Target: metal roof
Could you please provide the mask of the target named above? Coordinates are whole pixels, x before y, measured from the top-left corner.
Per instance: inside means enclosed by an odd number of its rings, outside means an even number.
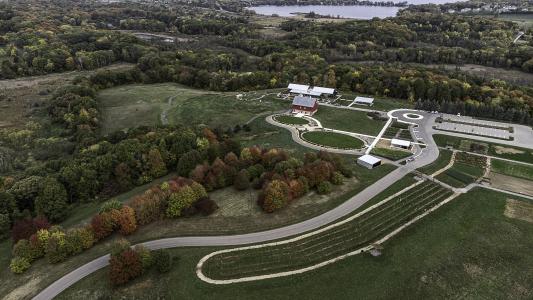
[[[290,83],[288,86],[288,89],[293,90],[303,90],[307,91],[309,89],[309,85],[305,85],[297,84]]]
[[[298,94],[314,96],[321,96],[321,93],[316,92],[307,90],[298,90],[294,89],[290,91],[291,93]]]
[[[310,97],[299,96],[295,96],[297,97],[294,97],[292,104],[306,107],[311,107],[311,108],[315,106],[316,100]]]
[[[370,104],[373,103],[374,99],[374,98],[363,97],[357,96],[354,101],[357,103],[366,103]]]
[[[314,86],[311,91],[316,92],[323,94],[327,94],[332,95],[335,93],[335,89],[331,88],[320,87]]]
[[[360,161],[373,165],[380,162],[381,160],[379,158],[366,154],[368,155],[364,155],[358,158],[358,161]]]
[[[411,142],[409,141],[397,139],[392,139],[391,142],[392,145],[396,145],[404,147],[409,147],[411,144]]]

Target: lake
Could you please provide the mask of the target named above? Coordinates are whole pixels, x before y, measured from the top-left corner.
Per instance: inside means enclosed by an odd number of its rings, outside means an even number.
[[[307,5],[303,6],[293,5],[287,6],[265,5],[257,6],[248,7],[249,10],[252,10],[261,15],[271,15],[275,14],[284,17],[294,16],[295,13],[305,13],[314,12],[320,15],[324,15],[339,16],[344,18],[361,19],[371,19],[375,17],[383,18],[396,16],[397,12],[402,8],[398,7],[372,6],[360,5],[348,5],[344,6],[322,5]],[[440,4],[453,2],[457,1],[443,0],[407,0],[408,4],[425,4],[429,3]],[[392,1],[395,2],[400,2],[403,0]]]

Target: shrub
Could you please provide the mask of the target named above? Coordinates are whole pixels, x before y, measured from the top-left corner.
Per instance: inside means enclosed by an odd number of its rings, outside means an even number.
[[[199,199],[194,205],[196,209],[204,215],[206,215],[206,216],[211,214],[218,209],[218,204],[217,206],[216,202],[207,197],[206,197]]]
[[[66,241],[68,248],[69,255],[73,255],[81,253],[83,250],[88,249],[94,244],[94,237],[92,231],[88,228],[75,228],[67,232],[66,237]]]
[[[289,199],[289,192],[290,194],[289,186],[285,182],[278,180],[274,180],[268,184],[264,192],[263,209],[267,212],[272,212],[283,207],[288,203]]]
[[[332,189],[332,185],[331,183],[327,181],[322,181],[324,182],[319,183],[317,187],[318,194],[328,194],[330,193]]]
[[[116,199],[112,199],[108,201],[107,201],[102,204],[100,209],[100,213],[109,212],[113,210],[119,210],[122,208],[123,204],[119,201]]]
[[[33,254],[29,241],[25,239],[21,239],[14,245],[12,251],[12,255],[15,257],[19,257],[27,259],[30,262],[34,259]]]
[[[249,188],[250,186],[250,176],[247,170],[246,169],[242,169],[237,175],[235,179],[234,184],[235,189],[240,190],[245,190]]]
[[[172,258],[167,250],[163,249],[161,249],[153,252],[154,263],[156,267],[157,270],[161,273],[165,273],[170,271],[172,267]]]
[[[159,219],[161,212],[163,209],[161,199],[156,195],[151,193],[149,194],[145,193],[144,195],[140,196],[134,198],[130,205],[135,212],[135,214],[138,224],[142,225],[147,224]]]
[[[147,248],[141,245],[137,245],[136,247],[135,245],[135,250],[139,255],[141,262],[143,272],[145,272],[151,268],[153,264],[154,260],[152,254],[152,252]]]
[[[67,258],[70,253],[70,249],[69,245],[66,240],[65,233],[60,231],[56,231],[51,233],[46,245],[45,254],[50,263],[58,263],[63,261]]]
[[[192,182],[190,185],[195,195],[195,198],[198,199],[203,198],[208,196],[207,192],[204,187],[200,184],[196,182]]]
[[[29,260],[25,258],[21,257],[15,257],[11,260],[10,267],[10,268],[13,273],[20,274],[24,272],[28,269],[29,269],[31,265]]]
[[[197,200],[193,189],[189,186],[185,186],[175,193],[172,194],[169,199],[169,204],[167,210],[167,217],[176,217],[181,216],[183,209],[188,208]]]
[[[332,176],[331,183],[332,183],[336,185],[342,185],[344,180],[344,176],[339,172],[334,172]]]
[[[102,213],[104,214],[99,214],[94,216],[91,221],[91,227],[94,234],[94,236],[96,240],[100,240],[110,235],[113,231],[113,222],[112,217],[111,215],[107,213]]]
[[[193,169],[199,164],[202,163],[202,158],[200,153],[196,150],[192,150],[182,155],[179,160],[177,166],[177,173],[181,176],[188,177]]]
[[[136,222],[135,213],[133,209],[131,207],[127,206],[123,206],[120,210],[120,216],[118,221],[119,225],[119,232],[124,235],[128,235],[132,233],[136,230],[137,226]]]
[[[110,262],[110,266],[109,270],[110,280],[113,285],[120,285],[126,283],[135,278],[141,275],[143,271],[142,261],[140,255],[135,251],[129,248],[117,254],[111,256]]]

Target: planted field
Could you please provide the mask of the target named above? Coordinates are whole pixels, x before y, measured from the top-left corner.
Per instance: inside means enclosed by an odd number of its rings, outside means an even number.
[[[343,134],[333,132],[319,131],[314,131],[312,132],[307,132],[302,134],[303,139],[312,143],[317,144],[328,147],[346,149],[361,149],[364,145],[363,141],[354,137]]]
[[[502,158],[530,163],[533,163],[533,150],[530,149],[517,147],[500,144],[490,143],[450,136],[437,134],[433,136],[438,146],[443,147],[450,146],[459,150],[479,153]]]
[[[309,123],[306,119],[297,117],[284,115],[280,115],[275,117],[275,120],[281,123],[291,125],[304,125]]]
[[[456,158],[454,163],[451,168],[445,171],[436,177],[439,180],[450,185],[451,186],[459,188],[464,187],[474,182],[483,175],[486,164],[486,158],[481,156],[472,155],[464,152],[460,152],[456,154]]]
[[[386,121],[377,121],[368,117],[366,112],[321,106],[313,117],[319,120],[325,128],[329,128],[363,134],[376,135],[379,133]]]
[[[393,161],[399,160],[410,156],[412,155],[412,153],[408,151],[397,150],[393,149],[376,147],[371,150],[371,154],[374,154],[381,157],[386,158]]]
[[[144,125],[171,124],[185,124],[190,125],[205,124],[212,127],[221,126],[233,126],[244,123],[257,114],[278,111],[287,107],[287,103],[283,102],[267,91],[253,92],[239,95],[235,93],[225,93],[194,89],[171,83],[143,85],[139,84],[122,86],[103,90],[97,95],[102,111],[103,122],[102,127],[102,133],[106,134],[118,130]]]
[[[533,180],[533,166],[526,165],[514,163],[509,162],[495,159],[491,160],[491,170],[494,172],[505,175],[521,178],[529,180]]]
[[[222,253],[209,258],[203,266],[203,273],[212,279],[231,279],[276,273],[304,268],[332,259],[359,249],[379,239],[450,196],[452,192],[435,183],[429,182],[424,182],[391,199],[382,202],[377,206],[336,225],[331,226],[314,234],[312,233],[300,239],[297,238],[266,247]]]

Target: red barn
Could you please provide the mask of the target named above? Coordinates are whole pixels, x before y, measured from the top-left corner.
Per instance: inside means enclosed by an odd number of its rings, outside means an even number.
[[[318,109],[318,102],[314,99],[310,97],[301,96],[297,96],[293,98],[292,107],[292,112],[295,113],[301,113],[305,115],[313,115]]]

